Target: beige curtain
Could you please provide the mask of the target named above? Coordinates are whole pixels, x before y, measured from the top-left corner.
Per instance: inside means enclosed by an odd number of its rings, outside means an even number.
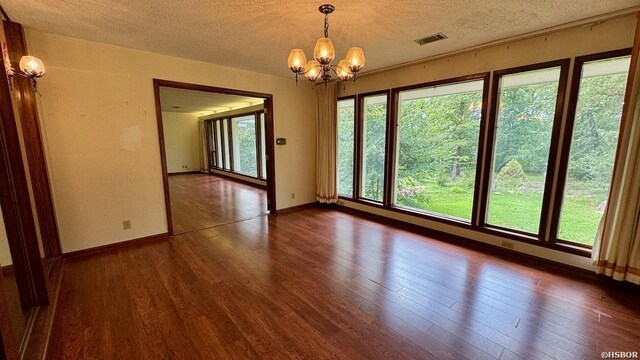
[[[622,131],[618,146],[618,157],[615,164],[608,205],[600,225],[599,234],[593,249],[593,258],[597,273],[601,273],[621,281],[625,280],[640,285],[640,98],[640,65],[638,61],[638,50],[640,46],[640,22],[636,31],[636,38],[633,51],[625,101],[622,118]]]
[[[205,121],[200,120],[198,123],[199,127],[199,134],[198,138],[199,146],[199,156],[200,168],[201,172],[208,172],[209,168],[209,152],[207,144],[208,141],[207,130],[208,127]]]
[[[322,84],[315,87],[317,99],[317,151],[316,174],[316,199],[322,203],[333,203],[337,201],[337,111],[337,85],[334,81],[326,84]]]

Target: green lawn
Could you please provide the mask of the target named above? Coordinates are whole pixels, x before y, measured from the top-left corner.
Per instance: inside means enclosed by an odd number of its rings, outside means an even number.
[[[538,232],[542,194],[537,192],[524,192],[520,193],[495,193],[491,195],[488,211],[487,222],[493,225],[534,233]],[[400,205],[426,211],[431,213],[469,220],[472,212],[473,190],[467,189],[453,188],[432,183],[417,197],[410,200],[401,198],[397,200]],[[584,244],[592,245],[593,241],[601,216],[596,210],[599,201],[581,194],[569,194],[565,199],[559,233],[559,238]]]

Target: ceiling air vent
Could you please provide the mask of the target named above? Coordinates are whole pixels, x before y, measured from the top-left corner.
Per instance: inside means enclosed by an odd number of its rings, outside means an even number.
[[[435,34],[431,35],[415,40],[414,40],[417,44],[422,45],[423,45],[441,40],[445,39],[448,37],[447,36],[440,32]]]

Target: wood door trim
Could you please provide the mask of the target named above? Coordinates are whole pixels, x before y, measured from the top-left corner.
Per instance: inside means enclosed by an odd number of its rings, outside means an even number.
[[[35,93],[28,78],[14,76],[13,82],[20,100],[21,114],[20,120],[33,193],[35,203],[42,243],[46,258],[57,257],[61,255],[61,248],[57,223],[46,162],[46,158],[40,128]],[[22,26],[17,23],[4,21],[3,23],[8,46],[9,54],[12,63],[17,64],[23,55],[27,55],[25,39]]]
[[[31,203],[17,127],[7,75],[3,66],[0,76],[0,120],[0,206],[2,210],[7,235],[22,307],[25,311],[48,302],[47,288],[44,275]]]
[[[266,150],[268,155],[267,162],[267,189],[268,209],[272,214],[276,214],[275,171],[274,137],[273,106],[273,95],[270,94],[218,87],[173,81],[153,78],[153,85],[160,152],[162,173],[164,189],[168,236],[174,235],[171,213],[171,207],[165,146],[161,104],[160,99],[160,87],[167,87],[187,90],[191,90],[252,97],[261,98],[265,100],[266,142]],[[231,121],[228,121],[228,131],[231,132]],[[230,147],[232,139],[229,138]],[[233,163],[231,157],[229,162]]]

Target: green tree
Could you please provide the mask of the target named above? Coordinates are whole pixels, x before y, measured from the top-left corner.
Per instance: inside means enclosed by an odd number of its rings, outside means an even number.
[[[338,107],[338,161],[337,165],[338,171],[338,190],[340,194],[353,196],[353,180],[355,135],[354,110],[354,106],[348,107]]]
[[[363,183],[364,197],[369,199],[381,201],[383,196],[385,148],[386,130],[386,115],[387,109],[386,104],[377,104],[369,104],[365,109],[366,113],[366,122],[364,130],[364,155],[363,159],[364,163],[363,170]]]
[[[239,156],[238,161],[240,165],[240,169],[236,169],[244,173],[257,176],[257,157],[256,138],[255,119],[247,120],[240,120],[236,122],[236,126],[234,126],[234,130],[236,130],[236,135],[235,139],[237,142],[238,153],[233,156]]]

